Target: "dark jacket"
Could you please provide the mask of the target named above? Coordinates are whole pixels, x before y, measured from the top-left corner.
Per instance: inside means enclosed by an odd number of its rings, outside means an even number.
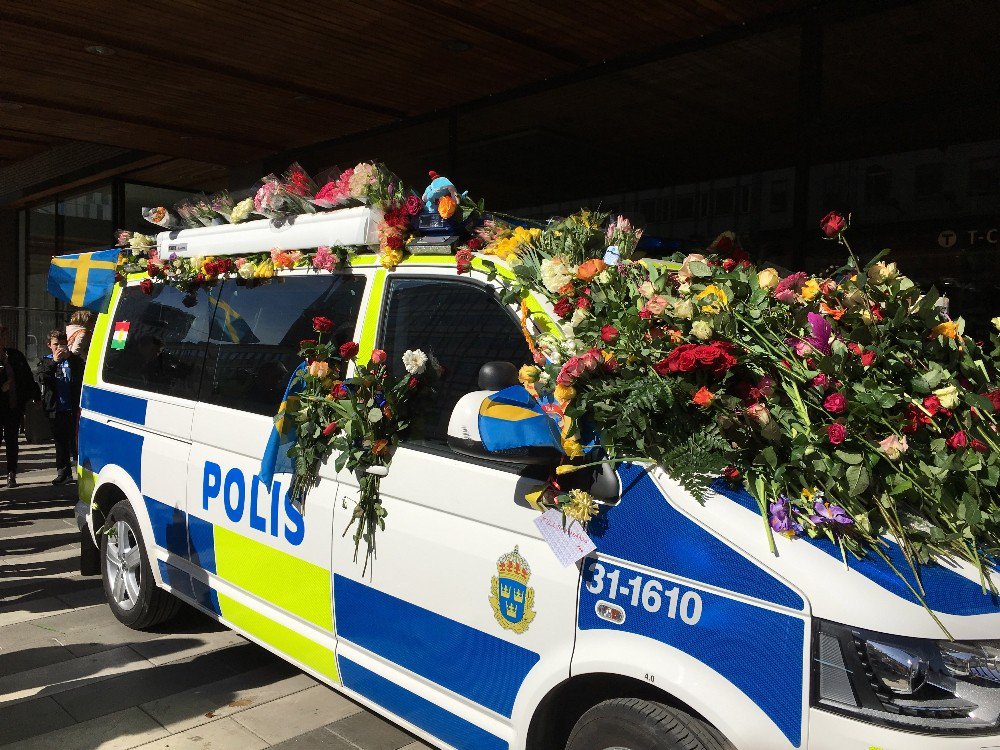
[[[36,375],[36,378],[42,389],[42,405],[48,417],[54,417],[57,411],[56,378],[57,364],[52,356],[48,355],[40,361]],[[84,369],[84,360],[77,355],[69,353],[68,357],[71,379],[71,401],[74,411],[79,408]]]
[[[23,413],[26,403],[40,399],[40,392],[26,358],[19,350],[12,348],[5,349],[9,364],[13,371],[16,391],[16,410]],[[4,398],[0,398],[0,410],[8,408],[8,401]]]

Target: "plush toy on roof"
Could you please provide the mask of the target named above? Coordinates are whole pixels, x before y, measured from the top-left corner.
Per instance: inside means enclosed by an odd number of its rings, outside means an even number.
[[[446,177],[439,175],[435,170],[429,170],[431,181],[420,198],[424,201],[424,207],[418,217],[418,229],[422,234],[439,235],[458,234],[462,229],[462,216],[458,206],[467,193],[459,194],[454,184]]]

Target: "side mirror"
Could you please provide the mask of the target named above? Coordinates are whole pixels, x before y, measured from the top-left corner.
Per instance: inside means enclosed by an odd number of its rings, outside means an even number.
[[[449,420],[448,435],[448,446],[457,453],[491,460],[518,464],[555,465],[563,456],[558,428],[549,416],[543,412],[528,392],[522,386],[514,385],[499,390],[489,389],[478,390],[463,396],[456,405]],[[510,372],[499,366],[486,373],[480,372],[480,386],[494,376],[497,382],[509,376]],[[492,365],[506,365],[513,371],[513,366],[508,363],[488,363],[483,370]]]

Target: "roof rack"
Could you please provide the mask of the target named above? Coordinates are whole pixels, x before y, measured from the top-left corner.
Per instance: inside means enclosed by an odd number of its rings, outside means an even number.
[[[382,217],[381,210],[363,206],[312,214],[295,215],[276,220],[264,219],[237,224],[227,224],[159,233],[156,238],[158,255],[162,258],[169,258],[172,254],[179,257],[231,255],[264,252],[276,247],[286,250],[300,250],[326,246],[378,246],[378,227]]]

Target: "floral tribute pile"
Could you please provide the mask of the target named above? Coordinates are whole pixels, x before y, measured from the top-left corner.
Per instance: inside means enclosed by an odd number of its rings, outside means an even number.
[[[278,221],[292,214],[366,204],[382,209],[379,256],[385,268],[396,268],[427,212],[480,220],[455,255],[458,274],[469,272],[475,254],[504,259],[516,274],[505,299],[515,304],[531,293],[548,298],[565,335],[532,334],[523,326],[535,362],[521,367],[520,381],[534,396],[555,404],[565,457],[539,502],[585,523],[599,508],[583,489],[564,490],[564,476],[593,463],[639,460],[660,464],[691,493],[703,499],[720,476],[734,487],[746,489],[757,499],[773,550],[773,535],[827,537],[846,554],[886,556],[885,538],[895,538],[913,569],[936,558],[958,558],[978,566],[984,589],[994,587],[982,563],[1000,554],[998,336],[981,343],[965,335],[963,320],[951,320],[936,290],[924,291],[880,256],[862,266],[847,243],[848,220],[832,212],[820,224],[825,237],[845,248],[846,264],[827,278],[756,267],[739,251],[687,255],[672,265],[636,259],[641,232],[623,218],[583,212],[536,230],[484,217],[482,206],[458,195],[450,181],[419,198],[380,165],[362,163],[319,188],[296,164],[281,179],[268,175],[254,197],[235,204],[226,194],[147,212],[159,226],[244,220],[254,213]],[[407,423],[407,406],[433,372],[421,351],[406,353],[404,378],[394,383],[379,350],[346,383],[335,376],[358,351],[352,343],[336,351],[323,340],[323,319],[318,320],[316,340],[301,342],[306,368],[295,418],[300,430],[294,449],[297,492],[304,493],[315,480],[318,466],[336,451],[336,466],[363,473],[361,497],[351,521],[356,547],[365,541],[372,556],[376,529],[385,525],[377,484]],[[157,258],[152,238],[123,232],[121,274],[148,270],[150,277],[189,290],[223,277],[266,280],[278,269],[304,267],[331,272],[349,264],[352,248],[282,251],[235,257]]]
[[[521,369],[521,382],[535,393],[552,394],[563,413],[564,451],[573,460],[599,448],[613,461],[637,456],[660,464],[696,496],[703,497],[720,474],[735,487],[745,487],[756,497],[770,533],[826,537],[853,554],[884,554],[884,535],[896,538],[913,568],[937,557],[961,558],[978,566],[1000,552],[1000,520],[997,415],[1000,405],[996,333],[988,344],[964,336],[964,321],[950,319],[937,291],[922,291],[893,264],[878,259],[861,266],[846,241],[847,218],[830,213],[820,226],[827,238],[844,246],[848,262],[827,279],[753,266],[746,257],[687,255],[677,271],[631,258],[642,233],[623,220],[582,213],[554,223],[524,244],[511,263],[517,277],[511,299],[526,289],[546,295],[564,324],[565,338],[535,337],[535,363]],[[556,506],[565,502],[556,477],[549,493]],[[558,474],[575,470],[569,463]]]

